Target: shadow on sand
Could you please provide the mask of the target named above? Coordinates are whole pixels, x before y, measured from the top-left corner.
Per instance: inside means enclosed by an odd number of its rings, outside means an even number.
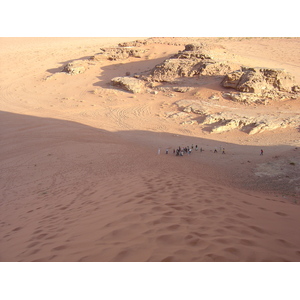
[[[0,153],[2,170],[8,167],[17,169],[21,166],[34,165],[40,162],[46,167],[48,163],[53,162],[53,157],[62,164],[66,162],[70,168],[81,168],[86,169],[86,174],[99,171],[93,167],[101,169],[101,174],[108,176],[119,173],[138,172],[156,164],[159,172],[168,172],[169,166],[181,168],[181,172],[190,173],[194,176],[220,184],[232,184],[237,187],[254,190],[271,190],[289,194],[296,194],[298,181],[297,176],[299,153],[299,149],[288,145],[266,146],[248,146],[221,142],[212,140],[169,133],[145,131],[140,130],[111,132],[74,122],[56,119],[36,117],[5,112],[0,112],[1,123],[0,140],[1,147]],[[263,163],[271,170],[280,168],[286,172],[282,175],[265,177],[256,177],[254,170]],[[197,146],[205,151],[195,151],[190,155],[180,158],[173,155],[173,150],[179,147]],[[1,182],[5,185],[9,178],[3,173]],[[277,166],[279,159],[285,159],[280,166]],[[169,155],[165,156],[165,149],[169,148]],[[264,151],[264,157],[260,156],[261,147]],[[160,147],[161,153],[159,160],[157,153]],[[24,181],[31,177],[30,171]],[[53,164],[53,173],[58,172]],[[160,162],[165,157],[166,164]],[[226,155],[221,154],[224,147]],[[216,147],[219,153],[213,152]],[[31,172],[37,172],[34,168]]]

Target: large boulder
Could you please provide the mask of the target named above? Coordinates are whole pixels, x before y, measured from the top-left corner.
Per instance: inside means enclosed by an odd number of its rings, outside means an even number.
[[[116,77],[111,80],[112,84],[113,85],[122,89],[123,89],[132,93],[142,93],[145,87],[145,82],[136,78],[132,77]]]
[[[260,68],[251,68],[243,67],[241,70],[230,73],[225,76],[221,84],[225,87],[236,89],[237,91],[251,93],[261,94],[263,91],[276,89],[281,92],[291,92],[295,84],[293,76],[286,71],[282,69]]]
[[[86,61],[80,60],[76,61],[74,61],[66,64],[63,68],[62,72],[63,72],[67,73],[71,75],[75,75],[80,74],[85,72],[87,68],[87,64]]]

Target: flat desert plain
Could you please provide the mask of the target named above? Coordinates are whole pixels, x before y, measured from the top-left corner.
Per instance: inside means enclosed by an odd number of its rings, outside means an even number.
[[[274,261],[300,261],[300,146],[299,125],[285,126],[252,134],[238,128],[221,132],[210,132],[211,127],[201,123],[201,115],[183,112],[176,103],[182,100],[191,100],[206,104],[214,109],[220,107],[242,114],[269,115],[279,119],[284,114],[300,115],[300,98],[296,96],[263,104],[247,104],[233,101],[223,96],[229,91],[221,85],[222,76],[181,76],[170,82],[153,83],[154,90],[133,93],[112,85],[111,78],[140,75],[181,51],[190,43],[213,45],[224,60],[242,66],[286,69],[300,85],[300,38],[136,38],[132,37],[110,38],[50,38],[0,38],[0,111],[0,261],[47,261],[153,262]],[[137,40],[149,42],[138,44],[139,49],[146,50],[139,56],[113,60],[106,59],[89,60],[103,48],[116,47],[120,44]],[[62,71],[69,62],[87,62],[87,67],[83,73],[72,75]],[[178,156],[172,151],[193,145],[192,153]]]

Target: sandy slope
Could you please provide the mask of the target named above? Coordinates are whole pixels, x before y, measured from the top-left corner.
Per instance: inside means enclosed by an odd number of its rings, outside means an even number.
[[[102,62],[78,76],[57,73],[67,61],[93,55],[103,45],[116,45],[119,41],[132,40],[137,38],[42,38],[1,38],[0,59],[2,69],[0,75],[1,88],[0,207],[0,261],[300,261],[299,208],[298,172],[299,168],[299,133],[297,129],[285,129],[253,136],[238,132],[213,135],[201,130],[196,126],[184,126],[163,115],[173,108],[173,103],[187,95],[134,95],[110,88],[108,84],[112,77],[141,71],[152,67],[183,47],[179,45],[156,44],[151,46],[147,58],[142,60],[131,59],[125,62]],[[235,60],[246,65],[263,64],[272,67],[284,67],[300,79],[299,39],[214,39],[235,53]],[[179,157],[174,156],[171,149],[192,144],[202,146],[205,151]],[[198,89],[202,96],[208,96],[221,90],[217,82],[209,82]],[[271,108],[278,112],[281,108],[300,109],[297,101],[274,104]],[[221,146],[226,148],[226,156],[211,150]],[[262,146],[266,152],[264,156],[258,155]],[[164,154],[169,146],[171,154]],[[156,155],[160,146],[162,154]]]

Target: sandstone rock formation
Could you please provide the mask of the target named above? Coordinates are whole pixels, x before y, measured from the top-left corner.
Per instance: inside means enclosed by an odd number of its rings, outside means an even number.
[[[101,48],[99,53],[96,54],[89,59],[96,61],[101,60],[123,60],[128,58],[131,57],[141,58],[141,55],[147,51],[148,50],[143,49],[139,49],[134,47],[114,47],[110,48]]]
[[[69,63],[64,66],[62,72],[64,72],[73,75],[80,74],[85,72],[87,68],[87,62],[83,60],[77,60],[79,61],[74,61]]]
[[[178,77],[191,77],[197,75],[224,75],[236,70],[237,66],[224,61],[219,61],[214,59],[213,54],[210,50],[208,50],[204,44],[187,44],[184,50],[166,60],[162,63],[157,65],[152,69],[150,73],[145,79],[149,81],[153,81],[164,82],[172,81]]]
[[[258,104],[262,104],[266,105],[267,104],[272,100],[296,99],[297,97],[296,95],[289,93],[281,92],[274,90],[264,90],[259,93],[260,94],[252,93],[244,93],[240,92],[232,93],[223,93],[223,97],[232,100],[236,102],[240,102],[246,104],[251,104],[253,103]]]
[[[192,113],[203,115],[207,115],[215,111],[218,111],[226,109],[227,107],[219,105],[216,105],[216,104],[209,101],[201,100],[190,100],[184,99],[176,102],[176,104],[180,110],[181,109],[183,112]]]
[[[232,130],[237,129],[248,132],[250,134],[254,134],[262,132],[268,130],[274,130],[280,128],[284,128],[288,126],[292,126],[297,124],[300,120],[300,116],[276,116],[265,114],[267,115],[261,116],[253,115],[247,116],[227,111],[228,112],[221,112],[214,114],[207,115],[202,124],[215,124],[215,126],[211,128],[211,132],[215,133],[218,132],[218,133]]]
[[[130,92],[135,93],[140,93],[144,90],[145,86],[145,82],[136,78],[132,77],[116,77],[111,80],[111,81],[114,86],[118,87]]]
[[[228,87],[233,88],[240,92],[257,93],[257,94],[264,90],[270,90],[275,89],[279,91],[287,92],[291,92],[292,88],[295,84],[293,76],[284,70],[282,69],[258,68],[254,68],[242,67],[242,69],[228,74],[223,78],[222,84],[224,87]]]
[[[255,67],[257,68],[242,67],[242,69],[237,71],[232,72],[226,75],[221,83],[223,87],[232,88],[240,92],[237,95],[232,93],[227,95],[233,100],[236,101],[248,103],[262,103],[266,104],[270,99],[280,100],[292,97],[292,94],[297,92],[298,88],[295,84],[294,77],[289,73],[282,69],[261,68]]]
[[[289,111],[282,111],[280,115],[276,115],[267,112],[264,114],[257,114],[250,109],[240,110],[236,111],[229,107],[211,103],[207,101],[189,100],[178,100],[176,103],[180,110],[185,113],[201,115],[201,121],[198,120],[198,124],[204,125],[211,125],[207,130],[213,133],[217,133],[229,131],[236,129],[247,132],[249,134],[253,134],[269,130],[274,130],[278,128],[284,128],[288,126],[297,126],[300,121],[300,115]],[[172,117],[171,113],[168,117]]]
[[[146,45],[149,43],[151,43],[151,38],[143,40],[135,40],[135,41],[119,43],[118,46],[121,47],[138,47]]]

